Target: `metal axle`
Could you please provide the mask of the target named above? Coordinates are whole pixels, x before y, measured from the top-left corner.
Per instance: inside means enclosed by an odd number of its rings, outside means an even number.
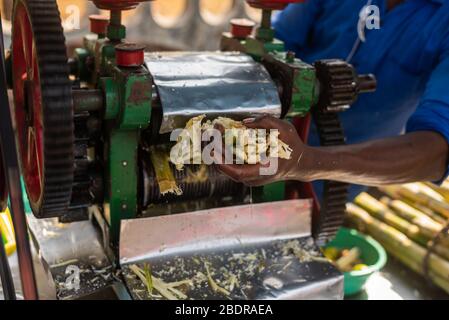
[[[95,111],[99,111],[103,110],[105,106],[104,95],[102,91],[97,89],[92,89],[84,90],[82,89],[72,90],[74,112]]]

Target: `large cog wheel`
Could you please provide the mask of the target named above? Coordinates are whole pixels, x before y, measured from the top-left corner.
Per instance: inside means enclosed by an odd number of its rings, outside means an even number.
[[[55,0],[17,0],[14,7],[12,23],[12,49],[14,104],[14,115],[17,128],[16,133],[21,169],[31,207],[36,217],[41,218],[55,217],[64,214],[70,203],[74,173],[74,132],[71,87],[64,34],[57,5]]]

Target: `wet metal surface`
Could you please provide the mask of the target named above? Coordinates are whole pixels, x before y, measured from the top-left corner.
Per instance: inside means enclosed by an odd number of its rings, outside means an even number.
[[[237,53],[208,52],[204,53],[194,52],[177,52],[173,53],[145,53],[145,62],[154,80],[162,106],[163,118],[160,133],[166,133],[178,128],[183,128],[186,122],[192,117],[204,114],[211,118],[220,116],[233,118],[237,120],[267,114],[277,117],[281,116],[281,104],[277,88],[264,67],[245,54]]]

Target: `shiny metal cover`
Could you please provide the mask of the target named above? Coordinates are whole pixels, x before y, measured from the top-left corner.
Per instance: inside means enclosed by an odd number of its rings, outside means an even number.
[[[218,116],[231,117],[238,120],[259,115],[281,116],[281,104],[277,88],[264,66],[256,62],[249,55],[233,52],[165,52],[163,53],[145,53],[145,63],[153,78],[163,110],[163,118],[160,133],[168,133],[178,128],[182,128],[190,118],[204,114],[213,119]]]
[[[120,263],[129,292],[134,299],[150,299],[141,281],[136,278],[130,270],[131,265],[151,265],[152,272],[164,281],[172,283],[188,279],[194,279],[199,272],[205,274],[205,264],[209,265],[216,279],[224,283],[227,274],[234,274],[239,280],[239,288],[229,289],[230,293],[226,297],[214,291],[206,284],[190,287],[186,293],[189,299],[199,300],[210,299],[230,299],[234,300],[247,299],[255,300],[286,299],[341,299],[343,295],[343,276],[325,259],[320,256],[319,251],[310,235],[311,200],[290,200],[277,202],[212,209],[181,214],[122,221],[120,248]],[[292,254],[289,250],[298,250],[300,254]],[[309,254],[317,258],[308,258]]]

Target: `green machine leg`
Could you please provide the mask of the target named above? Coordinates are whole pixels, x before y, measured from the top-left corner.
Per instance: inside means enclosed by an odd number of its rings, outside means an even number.
[[[106,138],[103,158],[106,165],[104,169],[106,179],[109,183],[106,188],[104,207],[104,216],[109,226],[108,237],[113,247],[117,245],[119,240],[121,220],[136,218],[138,209],[138,187],[139,169],[138,156],[141,130],[146,128],[150,122],[151,112],[151,80],[147,71],[143,68],[131,72],[117,68],[113,77],[105,77],[100,79],[99,88],[103,95],[106,108],[103,115],[105,122]]]
[[[134,70],[115,68],[113,78],[103,78],[102,87],[106,94],[106,107],[105,117],[110,122],[108,147],[106,155],[108,166],[106,171],[110,184],[108,188],[105,215],[110,227],[110,241],[113,246],[119,243],[120,228],[121,220],[136,218],[138,207],[138,174],[139,170],[138,151],[141,130],[148,127],[151,116],[151,102],[152,88],[150,76],[147,70],[142,67]]]
[[[108,154],[109,155],[108,168],[110,185],[107,193],[109,204],[104,207],[109,208],[109,212],[105,212],[106,217],[110,226],[110,239],[112,243],[118,243],[120,232],[120,223],[122,219],[128,219],[135,218],[137,213],[138,175],[138,165],[137,161],[139,131],[125,131],[115,130],[111,132]]]

